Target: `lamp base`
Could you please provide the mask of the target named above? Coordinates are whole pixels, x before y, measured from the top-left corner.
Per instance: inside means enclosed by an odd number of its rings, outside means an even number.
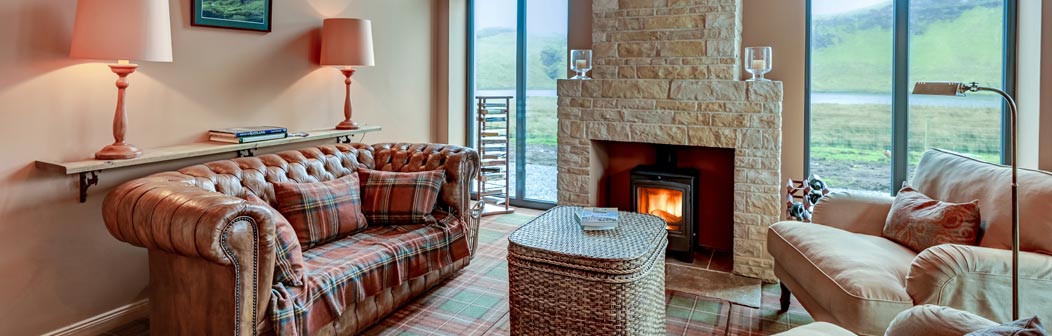
[[[350,120],[345,120],[337,125],[335,129],[342,130],[356,130],[360,128],[360,124],[354,121]]]
[[[142,150],[132,145],[124,143],[114,143],[103,148],[95,153],[95,159],[100,160],[118,160],[131,159],[139,157],[142,155]]]

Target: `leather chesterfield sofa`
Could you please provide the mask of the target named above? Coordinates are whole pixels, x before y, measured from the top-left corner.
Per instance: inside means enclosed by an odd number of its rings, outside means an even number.
[[[103,212],[108,231],[117,239],[149,250],[151,331],[154,335],[234,335],[289,334],[334,335],[347,335],[359,333],[416,296],[448,278],[468,264],[477,244],[478,218],[469,207],[469,188],[479,169],[479,156],[473,149],[441,144],[339,144],[259,156],[218,161],[149,176],[122,184],[105,198]],[[274,183],[327,181],[353,173],[360,166],[376,170],[407,172],[444,169],[446,178],[436,207],[445,213],[442,225],[368,227],[364,232],[304,251],[306,273],[303,289],[273,282],[275,259],[275,218],[266,206],[244,201],[249,192],[274,205]],[[352,265],[361,260],[403,260],[410,235],[419,242],[422,237],[436,237],[437,244],[427,244],[426,272],[392,280],[386,275],[377,290],[363,290],[361,284],[332,284],[336,267],[310,271],[313,250],[326,249],[349,255],[334,260],[351,264],[339,268],[346,272],[360,272],[370,266]],[[362,255],[379,249],[360,246],[397,246],[399,258]],[[329,287],[311,289],[311,276],[320,277]],[[324,296],[311,306],[296,298]],[[454,246],[460,246],[462,253],[445,253]],[[295,328],[280,325],[295,320]]]

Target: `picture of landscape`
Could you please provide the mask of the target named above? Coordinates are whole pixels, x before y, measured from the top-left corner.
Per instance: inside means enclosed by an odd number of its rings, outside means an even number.
[[[248,22],[257,23],[264,23],[266,19],[266,0],[202,0],[202,15],[206,18]]]
[[[272,0],[194,0],[193,25],[262,31],[270,31],[270,25]]]

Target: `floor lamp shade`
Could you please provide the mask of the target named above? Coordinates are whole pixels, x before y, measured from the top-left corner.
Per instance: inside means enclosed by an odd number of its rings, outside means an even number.
[[[342,18],[324,19],[322,32],[321,66],[374,66],[374,60],[373,43],[371,21],[361,19]]]
[[[158,62],[173,62],[169,0],[78,0],[76,16],[70,54],[72,58],[110,60],[124,60]]]

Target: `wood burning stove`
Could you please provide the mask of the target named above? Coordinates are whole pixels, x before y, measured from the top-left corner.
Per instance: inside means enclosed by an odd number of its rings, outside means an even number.
[[[654,215],[666,221],[668,233],[668,254],[678,259],[689,262],[693,261],[693,247],[695,243],[695,228],[697,221],[695,208],[697,199],[699,173],[696,169],[677,168],[674,149],[661,146],[658,150],[658,164],[637,166],[631,171],[630,180],[632,211]]]

